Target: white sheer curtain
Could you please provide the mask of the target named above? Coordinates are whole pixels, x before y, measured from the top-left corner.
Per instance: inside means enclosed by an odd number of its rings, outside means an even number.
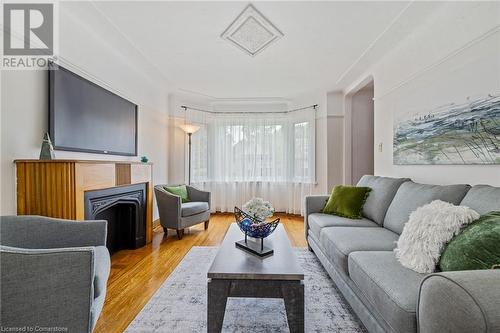
[[[219,113],[215,114],[192,110],[187,112],[187,121],[198,124],[201,129],[192,135],[192,185],[212,192],[212,211],[233,211],[235,205],[239,207],[253,197],[261,197],[271,202],[277,211],[299,214],[303,213],[303,196],[310,194],[315,181],[315,146],[315,113],[313,109],[286,113]]]

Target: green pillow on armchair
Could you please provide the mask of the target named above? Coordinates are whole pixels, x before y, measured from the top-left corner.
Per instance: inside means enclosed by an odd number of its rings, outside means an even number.
[[[180,185],[176,186],[166,186],[164,187],[166,191],[172,194],[176,195],[180,197],[183,204],[184,203],[189,202],[188,193],[186,185]]]

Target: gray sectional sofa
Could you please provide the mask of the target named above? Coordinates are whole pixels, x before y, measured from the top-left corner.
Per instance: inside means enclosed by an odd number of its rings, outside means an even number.
[[[319,213],[329,196],[308,196],[305,200],[305,233],[310,249],[315,253],[369,332],[500,332],[500,270],[489,270],[446,272],[424,275],[403,267],[395,257],[393,250],[411,212],[420,206],[437,199],[470,207],[481,214],[500,209],[500,188],[484,185],[473,186],[465,185],[438,186],[414,183],[409,179],[401,179],[371,176],[363,176],[358,185],[373,188],[363,208],[363,219],[355,220]]]

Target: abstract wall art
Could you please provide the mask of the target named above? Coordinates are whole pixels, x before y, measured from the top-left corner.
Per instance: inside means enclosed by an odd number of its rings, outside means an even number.
[[[469,97],[461,102],[451,103],[431,109],[414,113],[403,119],[399,118],[394,120],[393,158],[394,164],[401,165],[444,164],[500,164],[500,92],[479,97]]]

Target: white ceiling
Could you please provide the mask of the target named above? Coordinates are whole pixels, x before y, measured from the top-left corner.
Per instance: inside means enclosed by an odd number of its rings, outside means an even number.
[[[127,40],[130,48],[122,51],[125,57],[128,52],[142,55],[144,61],[177,88],[219,98],[288,97],[310,91],[320,90],[324,91],[344,89],[350,80],[364,71],[425,20],[438,4],[430,2],[313,2],[309,1],[293,2],[253,2],[254,6],[283,33],[283,37],[253,58],[219,37],[249,3],[243,2],[178,2],[114,1],[92,3],[93,11],[81,11],[81,15],[102,15],[107,21],[111,29]]]

